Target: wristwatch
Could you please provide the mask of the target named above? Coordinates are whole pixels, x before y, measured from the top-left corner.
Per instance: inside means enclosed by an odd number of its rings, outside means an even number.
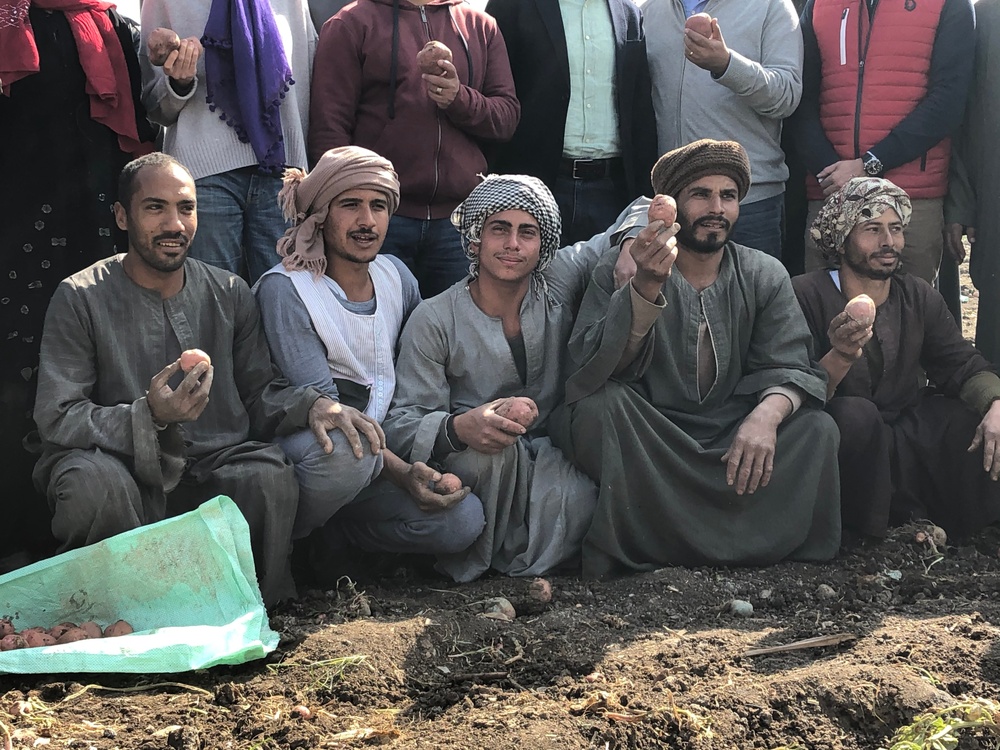
[[[882,162],[870,151],[867,151],[863,158],[863,167],[866,174],[873,177],[877,177],[881,176],[884,170]]]

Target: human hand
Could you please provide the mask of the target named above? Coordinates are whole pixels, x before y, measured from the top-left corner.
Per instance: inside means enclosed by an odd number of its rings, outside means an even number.
[[[685,53],[688,59],[697,66],[707,70],[717,77],[723,75],[727,69],[731,58],[731,54],[724,40],[717,19],[713,18],[711,24],[711,36],[706,36],[692,29],[685,29],[684,34]]]
[[[727,485],[736,487],[737,495],[752,494],[759,488],[766,487],[772,475],[777,427],[790,409],[790,404],[784,396],[772,395],[762,400],[740,425],[731,445],[721,459],[727,466],[726,473]]]
[[[444,494],[438,492],[435,488],[436,484],[442,479],[442,474],[424,463],[418,461],[410,464],[403,481],[406,489],[421,510],[428,512],[437,512],[446,510],[456,505],[464,499],[471,491],[470,487],[464,485],[457,491]]]
[[[963,235],[968,237],[970,245],[975,242],[975,227],[966,227],[957,223],[947,223],[942,230],[945,250],[949,253],[956,263],[960,264],[964,262],[966,254],[965,246],[962,240]]]
[[[199,362],[187,373],[176,389],[171,389],[168,382],[173,375],[181,370],[179,358],[158,372],[151,380],[147,396],[148,407],[155,423],[159,425],[166,425],[197,420],[207,406],[214,375],[214,367],[205,361]]]
[[[629,253],[635,262],[636,268],[632,283],[638,293],[650,302],[655,302],[665,281],[669,277],[678,252],[677,247],[676,234],[679,229],[679,224],[666,225],[663,221],[657,220],[647,225],[629,246]]]
[[[873,336],[873,327],[855,320],[845,310],[833,318],[828,329],[828,338],[831,344],[831,350],[847,361],[854,362],[863,355],[863,348]]]
[[[629,237],[621,241],[619,255],[613,270],[613,274],[614,288],[617,290],[629,283],[635,275],[636,271],[636,263],[630,251],[631,246],[637,238]]]
[[[509,446],[514,444],[526,431],[525,427],[496,413],[495,409],[507,400],[499,399],[458,415],[453,419],[453,426],[460,440],[469,447],[481,453],[489,455],[500,453]]]
[[[382,429],[376,420],[354,408],[335,401],[324,396],[314,402],[308,413],[308,424],[326,454],[331,454],[335,446],[327,433],[331,430],[340,430],[345,436],[356,459],[362,459],[363,453],[361,433],[367,439],[372,455],[377,454],[385,448],[385,437]]]
[[[163,65],[164,72],[178,87],[185,88],[193,84],[197,71],[197,64],[203,50],[200,40],[193,36],[180,40],[180,47],[169,54]]]
[[[983,470],[989,473],[991,480],[996,481],[1000,475],[1000,401],[994,401],[976,429],[973,440],[968,449],[969,452],[974,452],[981,444],[983,448]]]
[[[842,160],[830,165],[821,171],[817,176],[820,185],[823,190],[824,197],[828,197],[841,188],[852,178],[864,176],[863,160],[859,159]]]
[[[444,59],[438,61],[438,65],[441,69],[441,73],[434,75],[423,73],[421,76],[427,87],[428,96],[436,103],[439,108],[444,109],[451,105],[458,94],[461,85],[458,77],[457,70],[452,62]]]

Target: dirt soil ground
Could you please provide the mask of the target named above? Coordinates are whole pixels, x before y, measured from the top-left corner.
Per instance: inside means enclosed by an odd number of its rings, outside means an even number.
[[[472,584],[455,585],[406,568],[364,586],[344,582],[336,590],[308,592],[300,601],[272,613],[271,625],[283,635],[280,647],[263,662],[180,675],[0,676],[0,749],[37,747],[154,750],[329,748],[369,747],[486,750],[515,748],[699,749],[766,748],[1000,748],[997,698],[1000,673],[1000,528],[987,529],[965,546],[936,546],[923,529],[911,526],[880,542],[847,539],[838,560],[825,565],[785,564],[766,569],[671,569],[600,583],[552,577],[552,602],[541,604],[529,596],[529,581],[491,577]],[[748,652],[827,635],[828,644],[753,656]],[[896,730],[939,736],[940,744],[893,745]],[[518,614],[511,622],[488,612],[494,596],[508,599]],[[965,276],[963,293],[968,295],[966,331],[974,324],[975,295]],[[937,724],[912,724],[926,712],[942,714]]]

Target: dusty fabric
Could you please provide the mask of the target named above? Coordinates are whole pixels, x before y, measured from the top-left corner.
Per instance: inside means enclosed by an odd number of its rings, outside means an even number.
[[[751,177],[749,158],[743,146],[734,141],[719,141],[705,138],[675,149],[661,156],[652,168],[651,179],[655,193],[676,197],[683,188],[700,178],[711,175],[723,175],[731,178],[737,185],[739,198],[742,202],[750,187]]]
[[[583,547],[583,570],[590,577],[672,564],[768,564],[784,559],[828,559],[836,553],[840,541],[839,490],[836,466],[837,432],[830,418],[817,409],[825,397],[825,375],[808,361],[809,334],[795,301],[787,275],[778,261],[757,251],[730,243],[725,246],[718,280],[698,294],[677,271],[662,286],[667,304],[632,365],[613,375],[626,344],[632,311],[628,288],[613,291],[613,256],[605,256],[595,269],[570,340],[571,373],[567,385],[567,407],[552,417],[551,436],[578,468],[588,473],[600,486],[597,510]],[[779,426],[773,476],[768,486],[741,498],[726,482],[722,458],[744,418],[755,408],[760,392],[773,386],[795,386],[805,394],[807,404]],[[696,368],[701,320],[708,324],[717,355],[717,376],[704,398],[700,397]]]
[[[869,534],[883,536],[888,525],[927,515],[955,535],[967,534],[1000,517],[1000,488],[982,469],[982,450],[971,454],[966,451],[981,416],[959,399],[965,383],[978,374],[991,371],[992,367],[970,343],[964,340],[941,295],[920,279],[905,273],[893,278],[888,299],[879,306],[873,329],[879,357],[875,357],[871,343],[844,377],[827,407],[842,429],[841,470],[844,487],[844,523]],[[842,311],[848,301],[826,270],[798,276],[792,282],[813,338],[814,357],[820,358],[831,349],[827,333],[831,319]],[[934,389],[922,389],[919,374],[923,369]],[[869,409],[845,401],[865,400],[873,406]]]
[[[331,202],[339,195],[349,190],[365,188],[383,192],[389,204],[389,214],[394,213],[399,203],[399,181],[391,163],[374,152],[354,145],[328,150],[310,172],[295,168],[286,170],[278,199],[285,216],[293,225],[278,242],[277,250],[282,259],[282,265],[287,271],[308,270],[317,276],[322,276],[326,267],[325,247],[322,232]]]
[[[912,212],[911,202],[905,191],[886,179],[875,177],[856,177],[848,181],[840,190],[828,197],[810,227],[810,235],[828,262],[834,261],[838,265],[839,252],[853,228],[863,222],[878,218],[887,210],[893,209],[900,218],[904,227],[908,226]]]

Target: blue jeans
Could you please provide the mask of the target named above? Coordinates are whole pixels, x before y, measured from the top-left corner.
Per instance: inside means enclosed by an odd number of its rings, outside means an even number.
[[[248,281],[252,285],[261,275],[281,260],[276,251],[276,244],[288,226],[277,203],[277,195],[283,184],[279,177],[262,175],[251,166],[196,180],[198,229],[190,250],[191,257],[240,275],[245,268]]]
[[[579,180],[566,176],[558,176],[555,181],[553,193],[560,210],[562,221],[562,228],[560,246],[564,247],[582,240],[588,240],[596,234],[605,232],[615,221],[621,212],[629,202],[625,197],[624,178],[616,179],[612,176],[591,180]]]
[[[784,202],[784,192],[775,196],[740,206],[740,214],[730,237],[733,242],[760,250],[776,258],[781,259],[782,237],[782,217]]]
[[[462,247],[461,236],[449,219],[436,219],[426,220],[397,216],[391,218],[381,251],[401,259],[417,279],[422,299],[427,299],[438,294],[466,277],[470,262]]]

